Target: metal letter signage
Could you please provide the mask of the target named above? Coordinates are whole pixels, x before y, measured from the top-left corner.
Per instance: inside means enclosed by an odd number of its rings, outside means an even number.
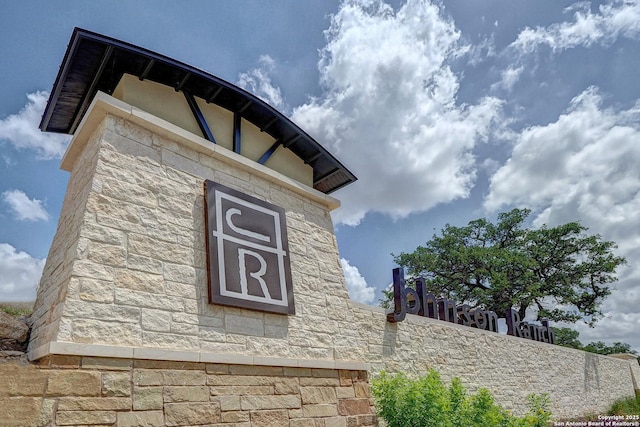
[[[284,209],[214,182],[207,180],[205,184],[205,211],[206,216],[209,287],[209,299],[211,303],[284,314],[295,314]]]
[[[467,304],[457,305],[453,300],[446,298],[437,298],[432,294],[427,293],[424,278],[415,278],[416,289],[407,286],[404,277],[404,270],[396,267],[393,271],[393,311],[387,312],[387,320],[392,323],[401,322],[405,319],[406,314],[414,314],[439,320],[490,331],[498,333],[498,316],[495,312],[478,308],[473,309]],[[554,344],[556,339],[547,319],[541,319],[541,326],[522,321],[516,310],[508,309],[506,314],[507,334],[523,338]]]

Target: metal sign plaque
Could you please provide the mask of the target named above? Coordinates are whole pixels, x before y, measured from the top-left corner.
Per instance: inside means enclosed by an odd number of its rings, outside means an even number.
[[[211,303],[285,314],[295,314],[284,209],[214,182],[205,180],[205,215],[206,219],[209,287],[209,302]]]

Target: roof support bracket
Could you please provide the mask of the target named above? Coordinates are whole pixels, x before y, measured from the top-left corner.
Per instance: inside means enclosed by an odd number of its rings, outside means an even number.
[[[275,141],[275,142],[260,158],[258,161],[259,164],[264,164],[275,152],[283,143],[281,139],[279,139]]]
[[[200,109],[193,95],[189,92],[183,91],[183,93],[200,129],[204,137],[208,140],[216,144],[215,139]]]
[[[262,155],[258,161],[258,163],[263,164],[269,159],[280,146],[284,146],[286,149],[290,145],[296,141],[301,138],[302,134],[297,134],[283,142],[281,139],[276,140],[274,144]]]
[[[241,152],[241,122],[242,116],[238,113],[234,113],[233,128],[233,152],[240,154]]]
[[[208,104],[214,101],[215,99],[220,93],[223,89],[223,86],[219,86],[211,95],[206,97],[206,101]]]
[[[142,73],[140,74],[139,79],[141,81],[143,81],[149,73],[154,65],[155,64],[155,60],[150,58]]]
[[[238,111],[238,113],[242,113],[249,107],[253,104],[253,102],[252,100],[248,100]]]
[[[318,152],[304,161],[305,164],[311,164],[316,160],[322,156],[322,153],[320,152]]]
[[[190,73],[187,73],[184,77],[177,85],[175,89],[175,91],[180,91],[184,85],[188,80],[191,75]]]
[[[260,132],[264,132],[272,126],[275,122],[279,120],[280,119],[276,116],[274,116],[270,121],[260,128]]]

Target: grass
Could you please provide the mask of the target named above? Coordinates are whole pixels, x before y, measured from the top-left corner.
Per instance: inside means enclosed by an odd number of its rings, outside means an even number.
[[[29,315],[33,312],[33,308],[34,302],[33,301],[29,302],[0,302],[0,310],[14,317],[18,317],[24,315]]]
[[[629,398],[616,401],[612,406],[609,412],[610,415],[640,415],[640,393],[636,392],[636,398]]]
[[[621,399],[613,403],[609,410],[606,411],[606,415],[640,415],[640,391],[636,391],[636,398],[632,397]],[[583,422],[594,421],[598,421],[600,417],[596,414],[589,414],[581,417],[563,420],[555,420],[558,421],[572,421],[576,422],[579,421]]]

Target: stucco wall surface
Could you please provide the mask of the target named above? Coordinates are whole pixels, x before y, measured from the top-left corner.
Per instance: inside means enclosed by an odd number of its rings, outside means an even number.
[[[367,365],[374,373],[383,369],[418,374],[433,366],[447,379],[458,375],[468,388],[489,387],[501,404],[518,413],[526,411],[526,396],[531,393],[550,393],[554,415],[560,418],[604,410],[614,399],[633,395],[634,389],[629,362],[482,331],[410,315],[401,324],[387,324],[384,311],[349,301],[329,210],[338,205],[335,200],[291,180],[150,115],[104,96],[95,103],[80,127],[97,131],[79,130],[63,163],[72,173],[60,223],[39,291],[30,356],[34,360],[53,353],[96,355],[130,358],[167,358],[205,362],[227,355],[237,363],[247,359],[262,364],[354,369]],[[208,304],[203,183],[206,178],[285,208],[296,315],[286,316]]]

